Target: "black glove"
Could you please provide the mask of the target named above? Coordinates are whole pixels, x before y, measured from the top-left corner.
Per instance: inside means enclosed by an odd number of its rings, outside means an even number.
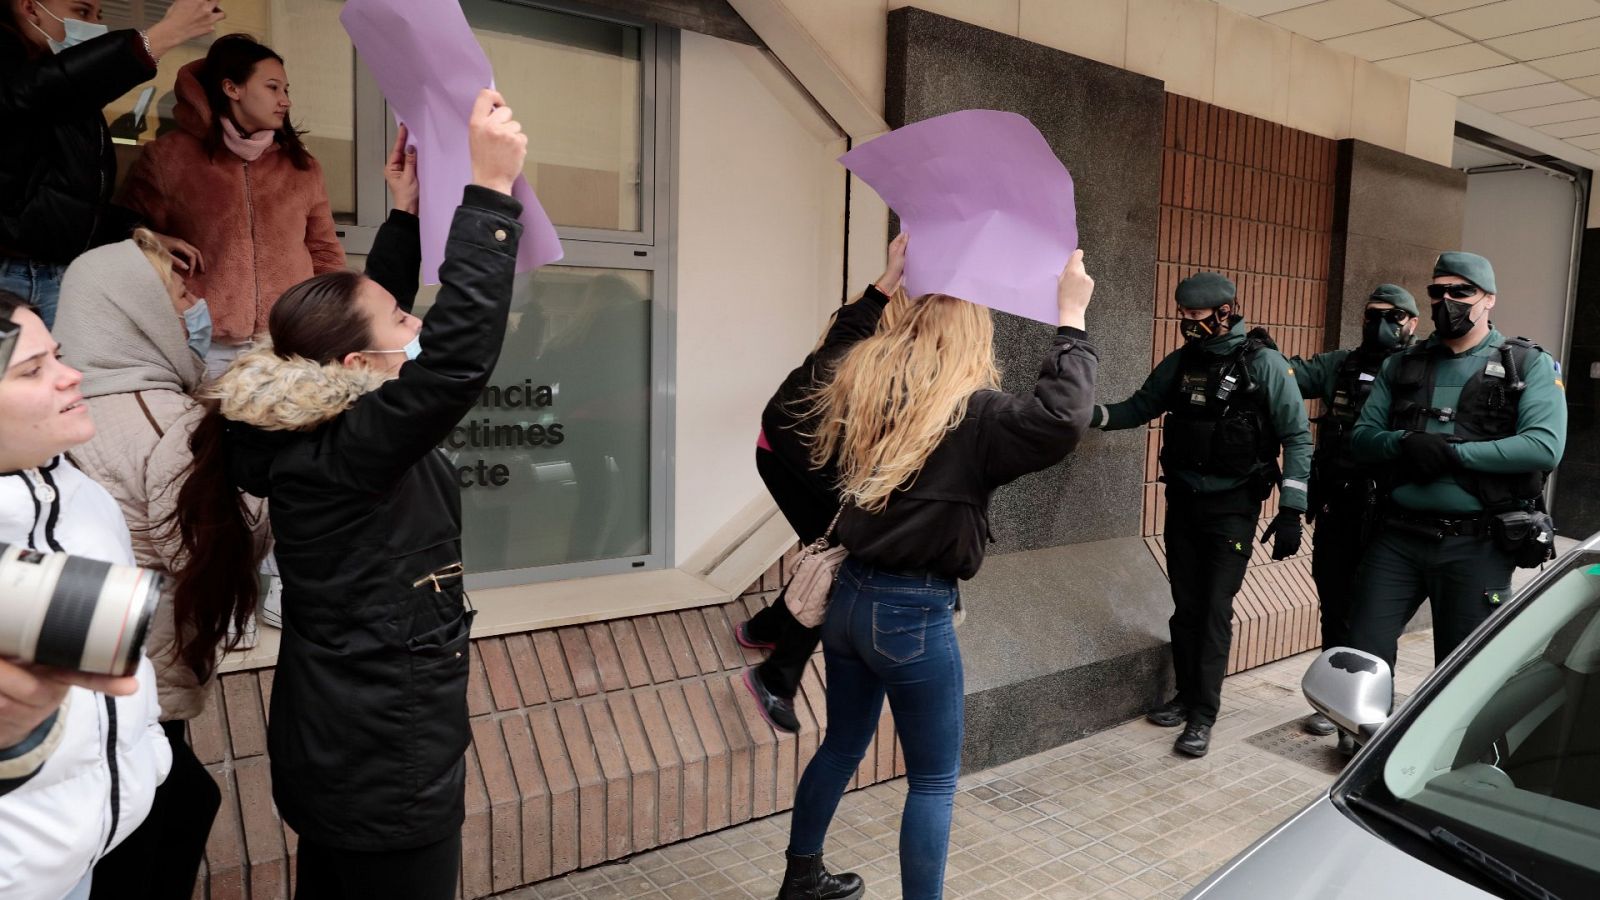
[[[1261,536],[1261,543],[1266,544],[1269,538],[1273,539],[1272,560],[1281,560],[1292,556],[1298,552],[1301,546],[1303,535],[1303,527],[1300,510],[1281,509]]]
[[[1400,474],[1404,480],[1420,484],[1433,482],[1445,474],[1460,468],[1460,460],[1455,447],[1442,435],[1433,433],[1412,431],[1405,434],[1399,443],[1400,459]]]

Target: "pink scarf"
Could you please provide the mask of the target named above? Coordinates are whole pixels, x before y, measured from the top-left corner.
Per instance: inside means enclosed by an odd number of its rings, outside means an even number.
[[[271,130],[257,131],[247,137],[242,134],[231,119],[223,118],[222,123],[224,145],[232,152],[248,163],[255,161],[268,151],[275,148],[275,132]]]

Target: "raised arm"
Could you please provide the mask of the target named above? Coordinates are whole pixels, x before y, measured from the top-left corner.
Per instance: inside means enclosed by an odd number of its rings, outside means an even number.
[[[979,440],[987,482],[997,486],[1059,462],[1075,448],[1090,425],[1098,357],[1085,332],[1086,312],[1095,284],[1084,268],[1082,250],[1073,254],[1058,280],[1058,330],[1032,393],[1003,396],[986,411]]]
[[[526,155],[526,137],[497,92],[486,90],[480,94],[470,124],[474,184],[468,185],[452,223],[440,271],[441,287],[420,332],[421,356],[401,366],[398,377],[365,396],[341,417],[335,454],[343,463],[349,483],[380,493],[443,440],[476,401],[498,362],[509,312],[521,225],[521,204],[509,194]]]
[[[30,124],[19,124],[17,120],[43,119],[73,113],[96,112],[156,74],[155,60],[145,53],[142,37],[135,30],[119,30],[68,48],[59,53],[30,60],[0,62],[5,67],[0,75],[0,114],[13,121],[7,127],[38,127]]]
[[[408,133],[406,127],[401,126],[384,172],[393,207],[386,221],[379,229],[367,258],[365,274],[390,292],[404,311],[412,312],[420,283],[421,250],[420,222],[417,216],[419,200],[415,150],[406,148]]]

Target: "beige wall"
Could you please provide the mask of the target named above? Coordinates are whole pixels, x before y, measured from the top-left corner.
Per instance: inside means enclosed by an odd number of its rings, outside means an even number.
[[[676,564],[681,564],[750,503],[766,495],[752,465],[761,409],[784,375],[804,357],[840,298],[844,242],[844,170],[834,161],[844,148],[842,139],[782,71],[763,51],[684,31],[681,52],[677,248]]]
[[[1449,165],[1456,98],[1285,30],[1206,0],[762,0],[786,6],[854,87],[881,111],[886,60],[885,17],[892,8],[915,6],[1165,80],[1167,90],[1334,139],[1354,137],[1445,165]]]

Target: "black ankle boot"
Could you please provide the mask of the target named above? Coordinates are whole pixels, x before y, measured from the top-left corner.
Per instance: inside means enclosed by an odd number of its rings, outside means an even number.
[[[857,900],[864,895],[864,883],[860,877],[851,873],[836,875],[829,874],[824,867],[821,853],[813,855],[801,856],[787,854],[787,869],[777,900]]]

